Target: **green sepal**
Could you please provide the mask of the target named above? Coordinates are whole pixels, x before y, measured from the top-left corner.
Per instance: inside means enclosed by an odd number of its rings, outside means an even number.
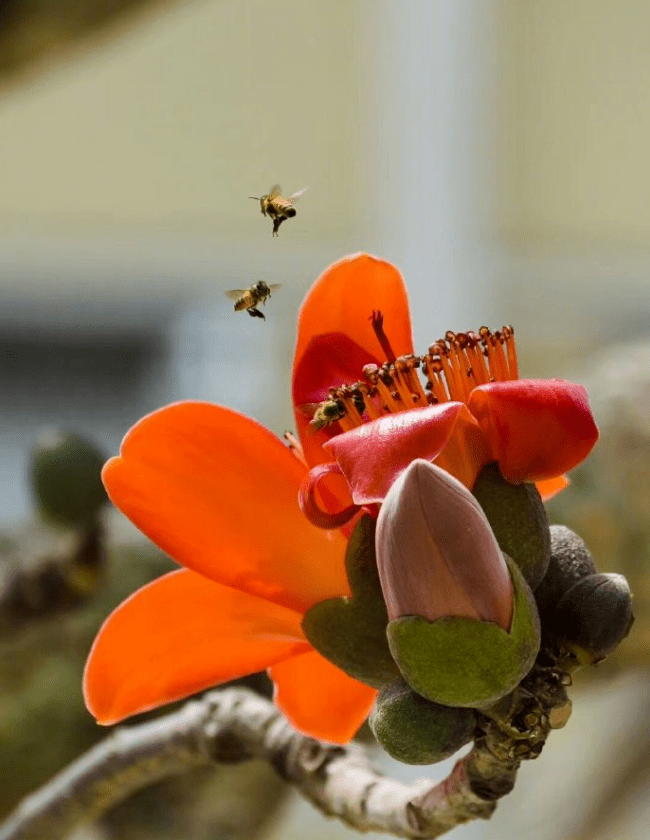
[[[379,693],[368,721],[371,729],[377,740],[390,756],[401,762],[415,765],[432,764],[446,759],[473,739],[476,723],[475,713],[469,708],[455,708],[431,702],[413,691],[401,677],[384,687]]]
[[[388,618],[377,570],[375,547],[376,520],[370,516],[363,516],[349,539],[345,560],[347,575],[351,592],[350,596],[330,599],[316,604],[304,616],[302,626],[308,640],[316,650],[351,676],[373,687],[379,688],[399,675],[399,671],[390,653],[386,633]]]
[[[406,616],[390,621],[387,632],[390,649],[406,681],[415,691],[428,699],[443,705],[480,708],[491,704],[511,691],[519,683],[532,667],[540,646],[540,623],[533,595],[517,565],[507,557],[514,591],[513,614],[509,633],[495,623],[456,616],[445,617],[432,622],[420,616]]]
[[[496,461],[483,468],[476,481],[472,491],[485,513],[502,551],[514,560],[521,570],[529,586],[534,590],[545,576],[550,560],[550,533],[546,512],[540,495],[534,484],[527,483],[515,485],[503,479]]]

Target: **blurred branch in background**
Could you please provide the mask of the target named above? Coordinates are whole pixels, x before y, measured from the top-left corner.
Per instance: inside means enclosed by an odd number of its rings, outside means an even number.
[[[100,516],[102,508],[108,500],[100,478],[101,467],[106,458],[91,443],[73,434],[51,431],[41,438],[32,455],[31,482],[37,505],[37,513],[33,520],[18,528],[0,534],[0,634],[16,631],[25,623],[48,614],[77,607],[94,594],[98,587],[106,559]]]

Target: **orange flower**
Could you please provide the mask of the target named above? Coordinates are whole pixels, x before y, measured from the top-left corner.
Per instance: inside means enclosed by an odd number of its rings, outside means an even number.
[[[441,402],[433,406],[414,375],[408,302],[402,278],[393,265],[359,254],[330,267],[311,289],[300,312],[293,376],[293,393],[299,441],[289,436],[290,448],[254,421],[228,409],[200,402],[177,403],[146,416],[128,432],[119,455],[104,467],[103,478],[111,500],[161,549],[184,567],[142,588],[116,609],[102,626],[88,659],[84,681],[86,704],[100,723],[111,723],[266,667],[275,685],[275,702],[297,728],[316,737],[345,744],[369,713],[377,691],[345,674],[311,647],[300,626],[305,612],[324,599],[350,594],[344,568],[347,529],[325,531],[311,524],[298,507],[298,494],[332,523],[348,521],[360,505],[381,501],[387,485],[416,457],[432,460],[470,485],[481,466],[496,458],[508,479],[529,480],[559,476],[587,454],[597,435],[582,389],[569,383],[532,384],[507,382],[475,386],[461,351],[451,350],[431,393]],[[304,406],[333,400],[341,418],[317,430]],[[512,381],[512,345],[499,338],[487,361]],[[356,383],[368,364],[380,368],[369,372],[370,383]],[[532,475],[529,464],[542,464]]]
[[[312,469],[301,490],[301,504],[307,516],[321,527],[339,527],[362,505],[379,504],[394,481],[415,458],[423,458],[448,471],[471,489],[482,467],[496,460],[505,479],[513,483],[536,482],[543,498],[549,498],[568,484],[563,474],[585,459],[599,436],[582,386],[562,380],[519,380],[513,330],[509,327],[494,333],[483,327],[476,333],[447,333],[422,356],[413,355],[409,312],[405,289],[396,268],[366,255],[357,255],[332,266],[317,282],[302,306],[294,368],[293,394],[297,424],[307,460]],[[337,421],[318,432],[305,416],[304,405],[319,401],[337,406]],[[333,495],[348,507],[334,515]],[[377,288],[384,289],[384,299],[377,311]],[[338,476],[336,491],[331,476]]]

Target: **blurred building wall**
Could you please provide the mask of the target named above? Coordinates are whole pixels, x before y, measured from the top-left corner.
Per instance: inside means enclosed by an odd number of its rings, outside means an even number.
[[[499,192],[497,229],[503,250],[503,298],[510,301],[513,321],[526,328],[539,345],[545,341],[577,351],[589,342],[616,339],[650,331],[650,160],[647,151],[650,146],[650,5],[642,0],[500,0],[499,98],[498,147]]]
[[[16,88],[0,105],[3,138],[1,214],[5,226],[131,231],[201,232],[257,241],[261,223],[246,196],[263,194],[278,179],[290,193],[309,184],[316,197],[309,208],[315,222],[309,236],[332,237],[346,231],[354,214],[354,202],[340,200],[354,180],[352,116],[358,85],[353,47],[356,32],[355,3],[337,0],[317,4],[286,0],[279,6],[260,0],[217,0],[152,7],[135,23],[100,46],[92,43],[27,88]]]
[[[634,246],[648,249],[650,238],[650,56],[650,5],[644,0],[554,0],[508,0],[503,4],[506,68],[501,121],[503,185],[500,207],[500,225],[505,235],[514,242],[548,248],[573,243],[573,247]]]

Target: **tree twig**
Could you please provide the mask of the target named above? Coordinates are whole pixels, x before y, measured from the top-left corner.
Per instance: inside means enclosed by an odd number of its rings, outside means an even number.
[[[138,790],[164,778],[210,764],[235,763],[257,757],[268,762],[319,809],[361,831],[381,831],[408,838],[435,838],[468,819],[488,818],[496,806],[496,800],[511,790],[522,759],[537,757],[550,730],[566,722],[568,703],[562,673],[553,668],[536,668],[499,711],[482,718],[477,740],[469,753],[457,762],[449,777],[437,784],[425,780],[407,785],[388,779],[373,769],[365,749],[353,744],[345,748],[320,742],[295,731],[271,702],[245,689],[231,688],[216,690],[184,705],[179,711],[138,726],[118,729],[23,802],[0,828],[0,840],[63,840],[78,825],[98,818],[111,807]]]

